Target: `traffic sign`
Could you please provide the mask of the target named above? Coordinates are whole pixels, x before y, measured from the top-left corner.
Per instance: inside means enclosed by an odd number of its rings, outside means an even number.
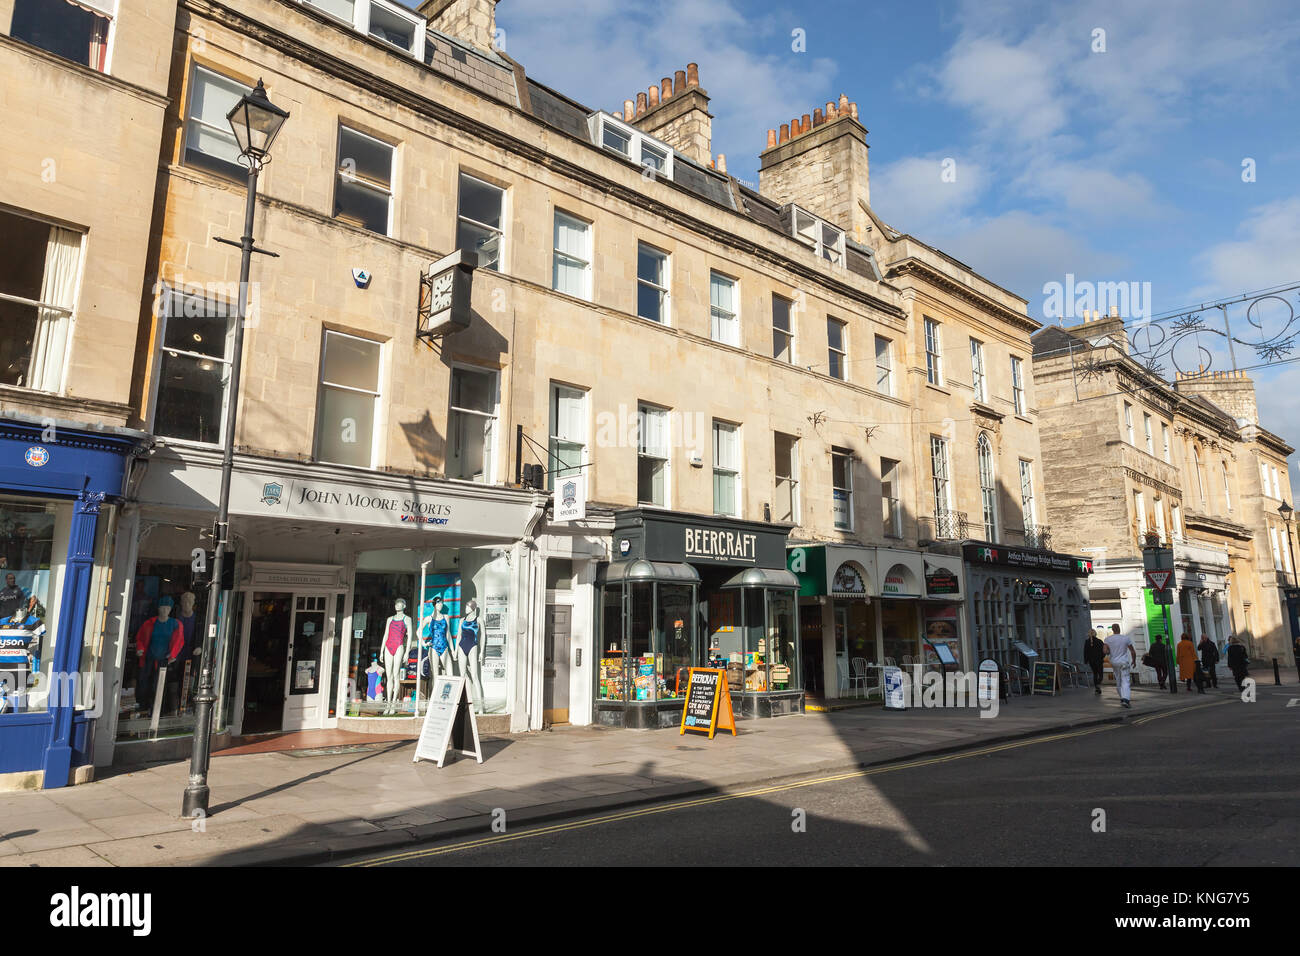
[[[1171,570],[1146,570],[1145,575],[1149,587],[1160,592],[1168,587],[1174,572]]]

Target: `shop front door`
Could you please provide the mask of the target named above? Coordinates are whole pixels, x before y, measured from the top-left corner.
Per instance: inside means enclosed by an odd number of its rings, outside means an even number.
[[[322,720],[326,679],[322,673],[325,647],[329,637],[327,630],[327,616],[328,598],[323,595],[295,595],[287,657],[287,664],[283,691],[284,703],[283,730],[293,730],[320,727]]]
[[[277,731],[281,729],[284,715],[286,666],[293,612],[293,595],[287,593],[259,592],[254,594],[250,622],[245,682],[242,733],[251,734]]]
[[[572,608],[567,605],[549,604],[547,609],[545,641],[544,684],[544,720],[552,724],[567,723],[569,719],[569,664]]]

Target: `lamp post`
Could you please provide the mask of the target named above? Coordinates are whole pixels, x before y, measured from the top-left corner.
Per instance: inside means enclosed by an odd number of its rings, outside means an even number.
[[[229,503],[232,472],[236,414],[239,391],[251,256],[255,250],[253,232],[258,177],[262,166],[270,160],[270,149],[289,113],[270,102],[260,79],[255,89],[241,98],[229,112],[227,118],[248,171],[244,232],[240,241],[216,240],[241,248],[240,279],[232,362],[227,394],[228,410],[224,431],[218,514],[213,530],[214,554],[202,646],[199,687],[195,698],[196,716],[189,780],[183,799],[182,817],[191,818],[207,815],[210,792],[207,782],[215,689],[215,652],[225,552],[229,536]]]
[[[1292,544],[1293,527],[1295,520],[1295,511],[1283,500],[1278,509],[1279,515],[1285,523],[1288,554],[1292,578],[1292,587],[1287,590],[1286,603],[1293,641],[1293,656],[1297,669],[1298,677],[1300,677],[1300,634],[1297,634],[1296,625],[1298,610],[1296,605],[1300,598],[1300,593],[1297,593],[1296,566],[1294,550]]]

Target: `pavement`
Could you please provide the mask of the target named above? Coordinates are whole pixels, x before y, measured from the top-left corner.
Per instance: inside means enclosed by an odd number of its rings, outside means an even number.
[[[0,866],[313,865],[459,835],[487,833],[503,813],[511,826],[576,816],[607,809],[827,772],[843,771],[1097,724],[1126,721],[1236,695],[1230,678],[1204,696],[1135,687],[1132,710],[1120,709],[1113,687],[1098,698],[1090,689],[1069,689],[1054,697],[1012,697],[993,718],[981,718],[977,709],[915,709],[893,713],[874,707],[739,722],[739,736],[680,735],[677,730],[637,731],[581,726],[484,739],[484,762],[451,757],[442,769],[427,761],[412,763],[415,741],[378,741],[341,753],[248,753],[214,758],[210,767],[211,813],[207,819],[192,822],[178,817],[189,762],[169,762],[131,770],[107,770],[93,783],[56,790],[0,794]]]

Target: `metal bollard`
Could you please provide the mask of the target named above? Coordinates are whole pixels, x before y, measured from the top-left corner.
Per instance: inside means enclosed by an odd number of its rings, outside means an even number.
[[[1275,680],[1275,685],[1280,686],[1282,682],[1280,678],[1279,661],[1275,656],[1272,660]]]

